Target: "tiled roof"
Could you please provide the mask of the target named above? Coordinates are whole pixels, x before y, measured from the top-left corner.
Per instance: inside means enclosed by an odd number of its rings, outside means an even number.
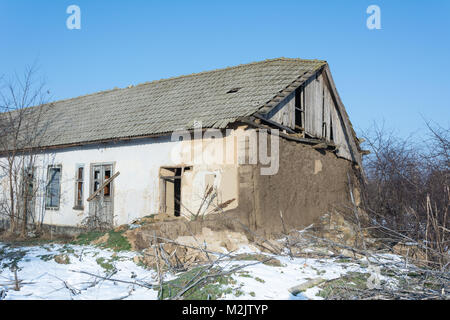
[[[325,61],[279,58],[232,67],[145,83],[132,87],[101,92],[66,100],[54,102],[51,107],[42,106],[47,109],[43,114],[41,122],[46,126],[44,139],[40,142],[40,146],[54,146],[74,144],[168,133],[178,129],[192,129],[195,121],[201,121],[204,128],[222,128],[242,117],[250,116],[265,106],[293,83],[298,84],[299,78],[306,73],[313,73],[325,65]]]

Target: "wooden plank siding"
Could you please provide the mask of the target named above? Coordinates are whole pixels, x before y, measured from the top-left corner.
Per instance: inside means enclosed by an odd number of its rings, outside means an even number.
[[[295,90],[275,108],[268,113],[268,119],[276,122],[292,129],[295,129]]]
[[[316,138],[321,138],[334,143],[337,147],[336,155],[354,162],[350,148],[343,117],[333,98],[333,93],[324,72],[320,72],[310,78],[300,87],[297,95],[293,92],[288,96],[278,105],[266,114],[266,118],[290,128],[295,129],[296,119],[296,115],[295,108],[296,104],[295,99],[302,99],[301,103],[297,102],[297,105],[301,105],[304,109],[303,131],[306,135]],[[297,116],[301,113],[297,112]]]
[[[334,108],[334,107],[331,95],[329,90],[328,90],[326,85],[323,86],[324,92],[323,114],[322,123],[322,135],[326,140],[331,141],[331,131],[332,133],[331,126],[331,112]]]
[[[321,116],[322,106],[322,93],[320,80],[318,80],[316,76],[315,76],[308,80],[305,89],[305,133],[311,136],[317,137],[321,137],[321,122],[322,114]]]
[[[331,110],[331,116],[333,127],[333,139],[337,147],[337,155],[346,159],[352,160],[351,154],[349,148],[343,128],[342,119],[337,109],[334,106]]]

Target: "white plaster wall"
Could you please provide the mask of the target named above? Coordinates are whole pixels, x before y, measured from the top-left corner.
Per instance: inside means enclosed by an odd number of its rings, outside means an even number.
[[[219,192],[223,201],[235,198],[236,200],[228,209],[236,207],[238,199],[238,178],[237,163],[229,164],[224,166],[219,163],[192,163],[185,153],[188,144],[184,142],[171,142],[170,137],[143,139],[125,142],[92,145],[48,151],[38,156],[36,163],[36,176],[41,187],[37,195],[35,211],[38,217],[42,216],[45,224],[64,226],[78,226],[88,216],[89,205],[86,200],[90,194],[90,178],[91,164],[114,163],[114,173],[120,172],[113,185],[114,205],[114,225],[129,223],[137,218],[153,214],[159,213],[159,177],[160,167],[167,166],[193,165],[192,172],[187,173],[182,186],[182,196],[184,204],[193,211],[197,210],[196,206],[199,202],[199,192],[205,188],[204,177],[206,172],[212,172],[219,173],[215,183],[219,184]],[[45,190],[44,186],[47,179],[47,169],[49,164],[62,166],[60,206],[58,210],[44,210]],[[76,168],[80,165],[84,165],[84,211],[73,210],[75,198],[75,180]],[[0,185],[0,197],[5,198],[7,193],[3,181]],[[182,154],[175,164],[172,158],[173,152]],[[204,140],[203,144],[212,144]],[[222,177],[222,173],[226,173],[226,177]],[[236,152],[234,146],[231,152]]]
[[[128,142],[123,142],[115,144],[106,144],[57,150],[40,156],[37,162],[37,174],[45,180],[48,164],[62,165],[60,210],[45,210],[43,222],[47,224],[75,226],[80,224],[83,218],[88,216],[89,205],[86,200],[89,195],[90,167],[92,163],[114,163],[114,172],[120,172],[119,176],[115,179],[113,185],[114,207],[114,221],[115,225],[127,223],[141,216],[157,213],[158,209],[159,170],[160,166],[177,165],[171,162],[170,151],[178,142],[172,142],[167,138],[162,138]],[[84,180],[84,211],[74,210],[75,192],[75,173],[78,165],[85,165]],[[41,190],[36,206],[36,210],[42,210],[45,190]]]

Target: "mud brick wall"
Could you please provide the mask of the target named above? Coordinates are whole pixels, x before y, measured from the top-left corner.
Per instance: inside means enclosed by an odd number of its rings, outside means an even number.
[[[301,144],[297,142],[280,139],[280,162],[278,174],[271,176],[260,175],[260,165],[249,165],[241,166],[239,170],[240,180],[239,207],[234,211],[239,214],[239,220],[247,225],[254,231],[268,235],[273,235],[282,231],[282,226],[280,216],[280,210],[283,214],[283,218],[288,229],[306,227],[334,207],[350,206],[350,200],[349,175],[354,186],[358,185],[351,161],[339,158],[331,151],[315,150],[310,146]]]

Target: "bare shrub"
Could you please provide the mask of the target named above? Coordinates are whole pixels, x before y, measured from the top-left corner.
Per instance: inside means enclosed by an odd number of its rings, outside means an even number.
[[[449,179],[449,130],[436,125],[427,124],[428,131],[423,143],[418,143],[409,138],[405,139],[397,137],[391,132],[375,126],[372,132],[364,134],[366,146],[371,152],[364,164],[367,176],[367,183],[365,187],[365,205],[373,221],[379,228],[379,235],[392,244],[402,241],[417,242],[426,252],[427,261],[442,268],[447,268],[449,261],[449,239],[450,225],[448,217],[448,209],[450,204]]]

